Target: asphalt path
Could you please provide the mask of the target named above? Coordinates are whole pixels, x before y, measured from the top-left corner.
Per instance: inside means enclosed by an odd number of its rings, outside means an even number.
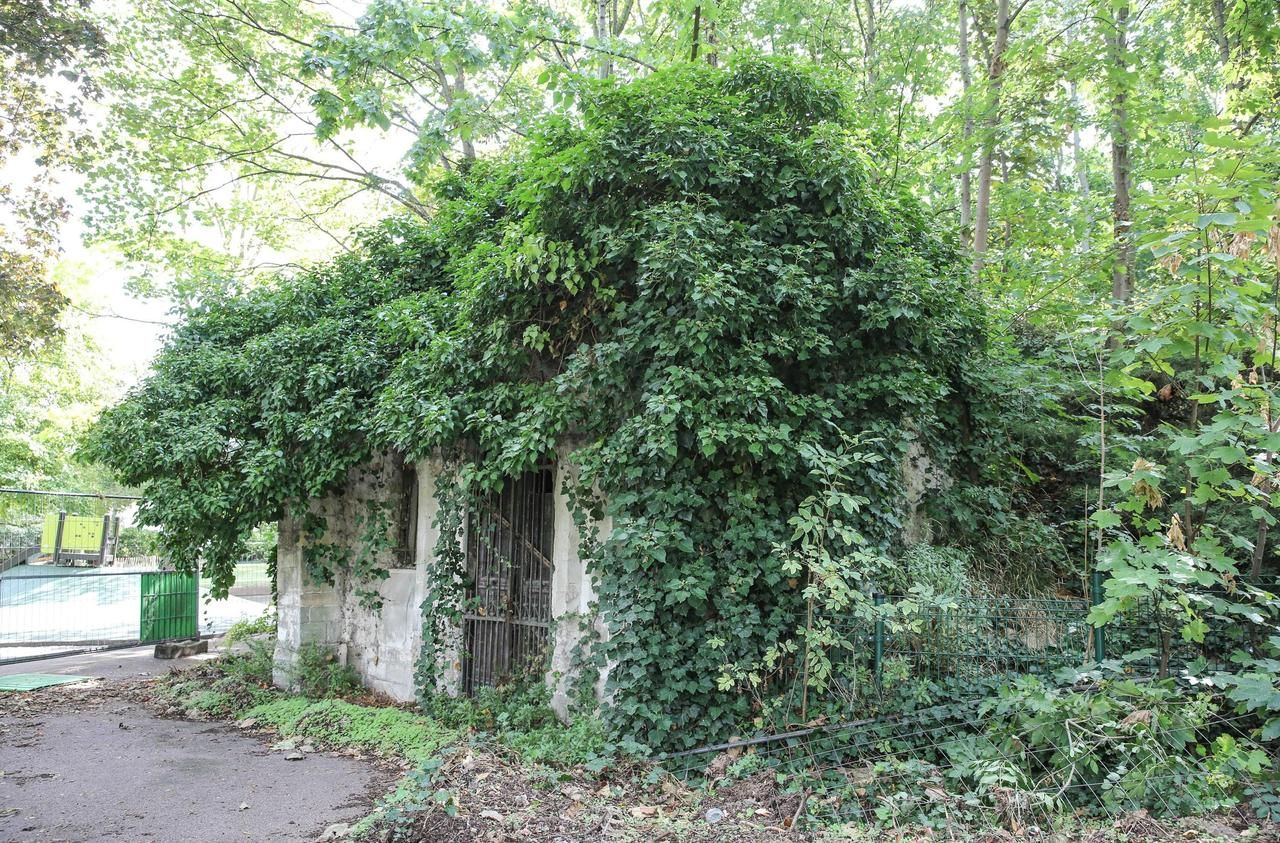
[[[0,840],[4,843],[89,843],[99,841],[163,841],[167,843],[237,843],[315,841],[330,824],[354,821],[368,812],[377,772],[371,766],[344,756],[315,753],[293,762],[258,739],[224,724],[158,718],[137,702],[112,695],[112,683],[99,681],[0,698]],[[40,663],[41,672],[55,672],[53,663]]]

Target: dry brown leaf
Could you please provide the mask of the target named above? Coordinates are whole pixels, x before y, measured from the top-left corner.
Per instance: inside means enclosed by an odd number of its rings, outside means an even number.
[[[1179,550],[1186,551],[1186,546],[1185,535],[1182,528],[1179,516],[1175,513],[1172,518],[1170,524],[1167,534],[1167,538],[1171,546]]]

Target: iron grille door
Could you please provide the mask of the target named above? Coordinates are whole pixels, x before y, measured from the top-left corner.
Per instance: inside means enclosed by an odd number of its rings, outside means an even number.
[[[554,470],[549,466],[509,479],[500,492],[484,499],[467,514],[466,549],[468,580],[464,624],[463,692],[471,695],[476,688],[499,685],[527,671],[540,670],[546,657],[551,613],[552,554],[554,527]]]

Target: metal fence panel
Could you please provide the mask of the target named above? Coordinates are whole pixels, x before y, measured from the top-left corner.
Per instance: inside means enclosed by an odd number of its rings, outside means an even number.
[[[144,642],[160,641],[195,637],[198,631],[198,580],[194,573],[155,572],[141,574],[140,627],[139,639]]]

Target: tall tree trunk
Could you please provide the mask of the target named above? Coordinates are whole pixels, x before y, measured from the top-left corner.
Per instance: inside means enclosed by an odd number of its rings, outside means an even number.
[[[691,61],[697,61],[699,51],[701,6],[696,4],[693,11],[693,24],[691,54]]]
[[[877,24],[875,0],[864,0],[865,20],[862,27],[864,64],[867,92],[874,90],[878,81],[877,48]]]
[[[971,235],[972,217],[971,172],[970,146],[973,133],[973,118],[969,95],[972,81],[970,67],[967,0],[959,0],[959,54],[962,89],[962,103],[964,110],[962,157],[959,188],[960,194],[960,216],[961,236],[966,243]]]
[[[1214,19],[1214,27],[1213,38],[1218,48],[1220,64],[1224,67],[1230,63],[1230,41],[1227,31],[1227,14],[1226,0],[1212,0],[1212,11]]]
[[[596,7],[594,31],[594,35],[597,45],[604,46],[610,34],[608,7],[609,0],[596,0]],[[601,59],[598,74],[599,78],[606,79],[612,75],[613,68],[612,61],[609,55],[601,52]]]
[[[1011,22],[1009,0],[997,0],[997,14],[995,34],[988,71],[989,100],[986,104],[986,112],[982,142],[975,222],[972,273],[975,282],[984,268],[990,228],[990,202],[995,150],[995,136],[1000,122],[1000,95]]]
[[[1112,298],[1118,302],[1127,303],[1132,295],[1134,252],[1131,235],[1129,135],[1127,121],[1127,81],[1123,80],[1127,67],[1127,25],[1130,12],[1128,0],[1116,9],[1109,45],[1111,71],[1117,77],[1111,102],[1111,160],[1114,191],[1112,215],[1115,256],[1112,271]]]

